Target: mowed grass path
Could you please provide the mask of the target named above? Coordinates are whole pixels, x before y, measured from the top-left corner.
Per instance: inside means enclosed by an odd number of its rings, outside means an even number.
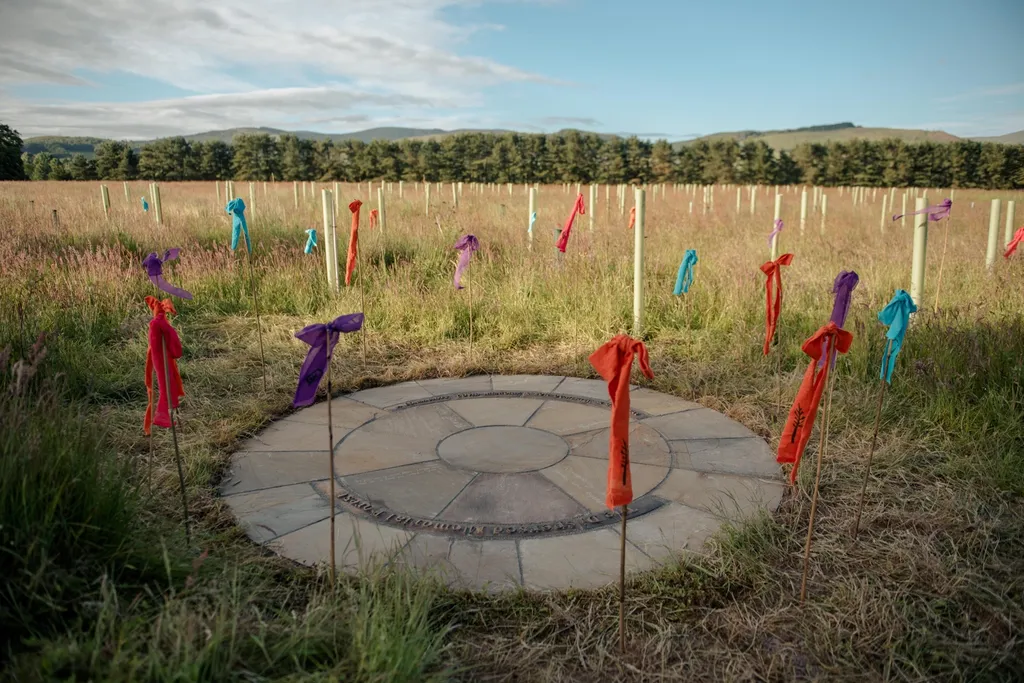
[[[875,318],[897,287],[908,289],[913,219],[880,227],[881,200],[857,208],[831,188],[825,235],[815,212],[799,231],[799,193],[784,194],[782,252],[796,255],[785,271],[780,344],[763,358],[764,275],[773,201],[761,187],[756,215],[735,210],[736,190],[719,188],[711,211],[684,192],[648,193],[645,338],[656,379],[637,381],[720,410],[775,443],[807,362],[799,345],[829,318],[832,281],[841,268],[860,274],[847,327],[856,335],[852,352],[839,361],[806,606],[797,603],[813,466],[802,469],[803,494],[786,497],[777,513],[720,532],[699,555],[629,581],[627,609],[628,653],[617,653],[617,591],[481,596],[450,592],[430,581],[380,567],[331,589],[323,572],[296,567],[251,545],[214,494],[234,444],[288,410],[305,348],[292,334],[305,325],[362,309],[366,312],[365,362],[360,334],[341,338],[333,371],[338,393],[406,379],[481,373],[542,373],[593,376],[585,356],[614,334],[631,330],[634,238],[612,192],[609,212],[602,187],[591,233],[588,214],[577,222],[565,257],[555,255],[552,232],[564,222],[576,191],[543,186],[532,252],[527,245],[524,187],[475,190],[467,183],[457,209],[446,184],[425,216],[422,186],[388,193],[387,231],[369,230],[367,186],[344,185],[337,226],[341,261],[348,241],[348,200],[365,201],[356,285],[332,295],[325,284],[323,251],[304,256],[305,228],[323,229],[320,196],[293,205],[292,184],[256,184],[256,206],[248,209],[269,387],[264,391],[245,253],[229,251],[230,222],[210,183],[161,184],[164,226],[140,210],[143,183],[132,183],[131,201],[111,182],[112,214],[105,220],[96,183],[0,183],[0,346],[13,350],[3,369],[0,429],[3,535],[0,617],[9,669],[20,680],[502,680],[1013,680],[1024,664],[1024,259],[1000,260],[991,276],[983,269],[990,197],[1011,195],[957,191],[936,313],[933,309],[946,223],[931,226],[926,300],[908,335],[886,403],[859,542],[850,533],[872,430],[884,329]],[[185,353],[180,364],[186,392],[179,434],[193,514],[193,544],[185,547],[170,435],[157,429],[152,467],[142,424],[149,282],[140,264],[145,254],[176,246],[184,250],[165,276],[196,296],[176,303]],[[452,288],[456,238],[470,231],[481,240],[462,293]],[[680,259],[688,247],[699,253],[695,285],[683,299],[670,295]],[[45,359],[12,370],[44,330]],[[236,182],[236,192],[249,203],[248,183]],[[816,436],[804,457],[814,462]]]

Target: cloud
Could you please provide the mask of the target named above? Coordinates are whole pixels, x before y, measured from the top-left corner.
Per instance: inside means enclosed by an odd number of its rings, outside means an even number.
[[[460,106],[459,100],[440,98],[432,99],[397,93],[378,93],[341,86],[269,89],[237,93],[203,95],[131,103],[81,102],[43,103],[14,100],[0,104],[0,120],[12,121],[24,136],[53,134],[70,135],[88,135],[134,139],[158,137],[223,128],[266,126],[293,129],[305,126],[346,126],[371,121],[369,114],[355,109],[384,112],[386,116],[392,116],[396,110],[414,112],[439,108],[454,108]]]
[[[4,0],[0,28],[0,87],[21,84],[94,87],[78,74],[127,74],[179,88],[196,96],[129,103],[43,101],[5,96],[0,103],[0,116],[32,134],[100,134],[139,137],[195,132],[213,127],[327,125],[369,122],[372,111],[392,120],[438,119],[438,109],[481,107],[484,88],[512,82],[556,83],[544,76],[478,56],[457,54],[457,48],[471,33],[501,29],[493,24],[457,25],[448,18],[447,10],[499,0],[305,0],[284,5],[274,0],[176,0],[170,3],[147,0]]]
[[[977,89],[949,96],[935,98],[934,102],[944,103],[948,103],[981,99],[991,97],[1020,95],[1024,93],[1024,82]]]
[[[600,125],[599,121],[593,118],[585,117],[572,117],[550,116],[539,119],[539,123],[545,126],[586,126],[591,127]]]

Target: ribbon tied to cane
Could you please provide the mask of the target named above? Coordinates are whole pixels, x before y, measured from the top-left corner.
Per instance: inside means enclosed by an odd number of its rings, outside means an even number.
[[[878,314],[879,322],[889,326],[887,333],[887,352],[884,354],[881,367],[880,378],[891,384],[892,374],[895,368],[896,358],[902,347],[909,322],[910,315],[918,310],[911,297],[904,289],[897,289],[889,303]]]
[[[775,237],[783,230],[784,224],[781,219],[774,219],[774,228],[768,237],[768,245],[771,246]]]
[[[140,197],[142,208],[144,212],[148,212],[149,208],[149,205],[145,197]]]
[[[628,226],[630,230],[634,229],[636,220],[636,208],[634,205],[630,210]]]
[[[310,254],[315,247],[317,247],[317,233],[315,228],[310,228],[305,231],[307,235],[307,240],[304,249],[304,254]]]
[[[528,232],[532,237],[533,229],[534,225],[537,219],[537,212],[532,212],[530,216]]]
[[[794,257],[792,253],[786,253],[775,260],[764,263],[759,269],[767,276],[766,285],[766,334],[763,349],[763,354],[768,355],[771,343],[775,335],[782,304],[782,291],[781,266],[787,266],[791,264]]]
[[[590,355],[589,363],[607,383],[612,405],[606,497],[606,505],[611,508],[629,504],[633,499],[629,455],[630,377],[634,356],[638,356],[641,370],[646,377],[652,380],[654,376],[649,364],[648,352],[643,343],[624,334],[615,336]]]
[[[939,204],[930,206],[920,210],[892,216],[893,221],[899,220],[904,216],[918,215],[926,213],[930,221],[936,222],[944,218],[949,217],[952,205],[952,200],[948,198]]]
[[[835,322],[830,321],[804,342],[802,351],[811,358],[781,436],[777,456],[777,463],[791,463],[790,482],[795,482],[800,461],[809,438],[827,381],[831,363],[821,363],[819,368],[819,361],[838,353],[847,353],[852,343],[853,335],[849,332],[838,327]]]
[[[467,234],[462,237],[455,243],[454,248],[460,252],[459,257],[454,276],[454,285],[456,290],[464,289],[461,283],[462,275],[468,266],[473,252],[479,250],[479,243],[477,238],[471,234]]]
[[[333,351],[341,333],[357,332],[363,324],[363,313],[353,313],[340,316],[328,323],[312,324],[295,333],[295,337],[309,345],[310,348],[301,367],[296,391],[292,405],[297,408],[310,405],[314,402],[317,389],[332,357]]]
[[[1004,258],[1009,259],[1016,251],[1018,247],[1024,240],[1024,225],[1023,227],[1018,228],[1010,242],[1006,246],[1004,254]]]
[[[372,229],[378,226],[379,218],[379,213],[378,209],[371,209],[369,216],[369,229]]]
[[[358,244],[358,231],[360,219],[360,208],[362,203],[359,199],[351,201],[348,207],[352,215],[350,234],[350,239],[348,247],[346,264],[345,281],[346,286],[350,285],[353,272],[356,264]]]
[[[696,250],[692,249],[688,249],[685,253],[677,273],[677,277],[673,293],[676,296],[687,293],[693,281],[694,275],[693,268],[698,262]]]
[[[841,271],[834,280],[833,292],[835,296],[833,309],[829,320],[841,328],[844,328],[851,303],[853,291],[859,282],[859,277],[855,271]],[[819,362],[819,367],[825,362],[824,354]],[[835,363],[835,353],[832,357],[833,368]]]
[[[573,208],[562,229],[557,241],[556,246],[560,252],[565,253],[573,223],[577,215],[584,215],[586,212],[582,193],[578,193]]]
[[[240,197],[236,197],[226,204],[226,212],[232,216],[232,230],[231,247],[232,251],[236,250],[240,236],[244,235],[247,252],[251,253],[251,245],[250,238],[244,213],[246,207],[244,202]]]
[[[143,260],[142,264],[146,269],[151,282],[160,290],[177,297],[189,300],[193,299],[193,295],[187,291],[169,283],[163,278],[162,271],[163,264],[169,261],[177,259],[181,250],[177,247],[166,250],[162,258],[158,256],[156,252],[151,253]]]
[[[148,346],[145,367],[145,383],[148,401],[144,419],[143,432],[147,435],[151,434],[151,425],[167,428],[171,427],[170,409],[179,407],[179,398],[184,396],[183,386],[177,365],[177,359],[181,358],[183,353],[182,344],[177,332],[167,319],[168,315],[177,313],[171,299],[160,300],[153,296],[148,296],[144,299],[153,314],[148,331]],[[156,372],[159,397],[154,414],[152,375]]]

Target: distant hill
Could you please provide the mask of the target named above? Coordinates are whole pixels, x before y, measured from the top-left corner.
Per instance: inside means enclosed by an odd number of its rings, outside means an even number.
[[[952,142],[962,139],[945,132],[886,128],[866,128],[846,122],[785,130],[724,132],[672,143],[675,149],[701,141],[712,141],[732,138],[742,142],[751,139],[761,140],[776,150],[791,150],[801,143],[812,142],[846,141],[856,139],[875,140],[895,138],[910,142]],[[453,130],[382,127],[346,133],[323,133],[308,131],[287,131],[274,128],[259,127],[255,128],[238,128],[210,131],[184,136],[186,140],[207,142],[217,140],[229,143],[239,134],[265,134],[275,137],[292,133],[301,139],[342,141],[353,140],[368,142],[375,140],[437,140],[460,133],[479,133],[502,134],[512,131],[497,129],[461,129]],[[86,137],[41,136],[25,139],[22,151],[32,154],[46,152],[63,159],[79,152],[92,159],[95,146],[104,141],[100,138]],[[1024,130],[1002,136],[968,138],[981,142],[993,142],[1007,144],[1024,144]],[[137,149],[151,140],[129,142]],[[605,140],[617,137],[611,134],[596,133]],[[557,132],[568,133],[570,128]]]
[[[862,127],[849,123],[826,125],[784,130],[760,131],[744,131],[720,133],[700,137],[690,140],[673,143],[676,148],[702,141],[711,142],[715,140],[734,139],[741,142],[753,139],[762,141],[774,149],[790,151],[801,143],[823,143],[834,141],[897,139],[913,143],[928,141],[937,142],[952,142],[962,139],[943,131],[931,131],[907,129]],[[1009,140],[989,139],[994,142],[1010,142]]]

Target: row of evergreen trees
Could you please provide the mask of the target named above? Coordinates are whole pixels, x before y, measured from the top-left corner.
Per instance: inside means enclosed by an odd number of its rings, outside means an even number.
[[[802,144],[791,152],[777,152],[760,140],[727,140],[701,141],[675,148],[663,140],[653,142],[570,131],[556,134],[454,134],[438,140],[312,141],[285,134],[278,139],[264,134],[237,135],[230,145],[221,141],[191,142],[181,137],[163,139],[144,145],[138,153],[126,142],[107,141],[96,147],[94,160],[78,154],[64,161],[43,153],[22,156],[26,176],[33,179],[124,180],[139,178],[162,181],[199,180],[320,180],[325,181],[404,180],[556,183],[560,182],[641,183],[658,182],[768,184],[808,183],[822,185],[969,187],[1008,189],[1024,187],[1024,146],[962,141],[951,143],[908,143],[898,140],[832,142],[825,144]]]

